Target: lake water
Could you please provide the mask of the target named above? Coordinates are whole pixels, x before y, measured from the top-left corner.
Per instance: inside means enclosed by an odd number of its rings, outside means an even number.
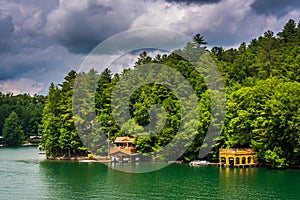
[[[21,147],[19,148],[0,148],[0,199],[10,200],[13,199],[300,199],[300,170],[272,170],[260,168],[240,169],[234,169],[214,167],[191,167],[187,165],[171,165],[158,171],[140,174],[125,173],[108,167],[100,163],[56,162],[44,161],[42,156],[38,155],[36,147]],[[146,163],[140,163],[137,167],[152,164]]]

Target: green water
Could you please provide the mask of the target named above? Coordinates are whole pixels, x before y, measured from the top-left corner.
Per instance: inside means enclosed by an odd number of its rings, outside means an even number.
[[[300,170],[283,170],[281,171],[258,168],[244,169],[235,169],[212,167],[190,167],[187,165],[171,165],[161,170],[149,173],[139,174],[133,174],[121,172],[108,167],[100,163],[55,162],[43,161],[43,157],[37,154],[37,149],[33,147],[25,147],[21,148],[0,148],[0,199],[113,199],[300,199]],[[134,167],[145,167],[142,165],[152,165],[144,163]]]

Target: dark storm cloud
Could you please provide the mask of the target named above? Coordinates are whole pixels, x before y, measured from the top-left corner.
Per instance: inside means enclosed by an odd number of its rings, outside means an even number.
[[[134,28],[157,27],[179,31],[192,37],[197,33],[202,34],[210,46],[216,46],[236,47],[243,41],[247,42],[269,29],[275,32],[279,31],[290,17],[299,22],[300,16],[300,0],[294,0],[200,0],[115,0],[111,1],[101,0],[45,0],[41,1],[33,0],[0,0],[0,87],[2,79],[7,81],[27,78],[38,83],[61,82],[69,70],[76,69],[80,65],[82,57],[101,42],[118,33]],[[137,39],[137,43],[152,37],[145,37]],[[163,41],[162,37],[156,40]]]
[[[10,15],[5,15],[0,9],[0,54],[2,53],[6,53],[12,49],[13,47],[13,38],[14,26],[12,20],[12,16]]]
[[[298,0],[256,0],[251,6],[256,13],[262,15],[271,15],[280,16],[278,17],[285,15],[292,10],[297,8],[298,10],[300,7],[300,1]]]
[[[116,34],[131,28],[150,27],[157,27],[169,28],[180,31],[191,36],[199,32],[206,35],[211,44],[229,46],[256,36],[260,35],[267,23],[264,19],[266,15],[271,14],[277,16],[282,16],[298,6],[300,1],[288,0],[284,2],[280,0],[258,0],[254,1],[248,0],[243,1],[215,0],[148,0],[146,1],[129,1],[125,3],[121,1],[115,1],[114,3],[102,1],[77,1],[73,6],[73,2],[67,1],[60,1],[58,7],[48,15],[46,33],[54,40],[65,47],[72,53],[87,53],[104,40]]]
[[[124,18],[124,16],[121,12],[120,7],[118,10],[118,5],[116,5],[117,10],[109,6],[105,6],[98,2],[93,1],[89,1],[87,4],[83,3],[76,8],[71,7],[72,1],[71,3],[65,2],[61,4],[59,8],[49,15],[48,20],[47,32],[50,37],[57,41],[64,46],[71,52],[76,53],[86,53],[93,49],[100,42],[109,37],[120,32],[128,29],[130,21],[130,14]]]
[[[24,76],[33,78],[36,75],[35,79],[41,77],[46,80],[41,73],[43,68],[52,68],[53,70],[62,68],[67,61],[64,62],[59,56],[59,52],[50,47],[55,46],[55,42],[44,33],[44,28],[47,22],[47,14],[57,6],[53,1],[44,1],[46,2],[31,0],[15,0],[10,2],[4,1],[0,1],[0,60],[0,81],[22,78]],[[54,57],[56,55],[58,59]],[[65,63],[60,65],[59,63]]]
[[[66,74],[72,69],[79,65],[81,59],[76,56],[70,56],[68,52],[60,49],[62,47],[50,47],[50,48],[38,50],[32,50],[32,53],[28,52],[19,52],[16,54],[12,54],[12,50],[8,53],[4,53],[0,55],[0,82],[12,80],[16,80],[21,79],[25,77],[40,83],[48,83],[53,82],[57,83],[61,81]]]
[[[181,1],[175,0],[150,0],[146,1],[130,1],[126,2],[120,1],[114,1],[116,3],[96,1],[86,1],[78,2],[72,7],[72,2],[66,1],[61,1],[57,9],[52,12],[48,17],[48,22],[46,30],[48,35],[65,47],[72,53],[88,53],[98,44],[109,37],[131,28],[150,27],[148,26],[155,27],[169,28],[169,24],[163,27],[160,21],[164,21],[168,14],[164,13],[172,6],[174,11],[178,4],[181,9],[185,9],[189,4],[209,4],[219,2],[222,0],[202,0],[198,1],[192,0],[185,0]],[[160,16],[161,20],[157,23],[153,23],[156,19],[152,16]],[[136,24],[136,20],[140,22],[140,24],[136,26],[132,24]],[[170,6],[170,2],[174,3],[174,5]],[[169,15],[177,14],[173,12]],[[173,23],[172,21],[167,23]]]
[[[108,24],[107,25],[103,25],[100,27],[94,27],[100,31],[86,31],[91,29],[90,24],[84,22],[84,18],[83,20],[75,17],[71,19],[77,22],[75,23],[81,23],[80,27],[79,29],[76,25],[71,22],[66,25],[63,29],[63,34],[51,34],[51,37],[62,45],[66,47],[70,52],[75,53],[80,53],[84,54],[89,52],[97,45],[105,39],[106,39],[111,36],[120,32],[126,30],[126,28],[116,27],[113,26]],[[91,25],[94,26],[98,26],[96,25]]]
[[[256,13],[260,15],[273,15],[281,17],[281,16],[285,15],[292,10],[296,8],[300,8],[300,1],[298,0],[255,0],[253,4],[251,6]],[[190,4],[209,4],[221,2],[223,0],[164,0],[167,2],[172,2],[181,4],[181,3],[189,5]]]
[[[4,39],[11,36],[12,32],[14,31],[14,27],[12,21],[12,17],[11,15],[5,16],[2,12],[1,10],[0,12],[0,38],[3,39]]]
[[[0,54],[13,55],[24,54],[31,55],[35,51],[39,51],[46,48],[50,45],[54,43],[52,39],[45,35],[43,30],[47,22],[46,18],[49,11],[55,7],[54,1],[48,1],[43,4],[41,1],[36,2],[35,0],[15,0],[10,2],[4,1],[0,1]],[[2,65],[0,69],[4,67],[9,68],[9,63],[4,66],[2,61],[0,64]]]
[[[0,57],[1,61],[0,66],[1,71],[0,75],[0,79],[1,81],[6,80],[20,78],[25,74],[29,72],[30,73],[34,73],[34,71],[37,71],[38,67],[42,67],[42,63],[38,63],[38,61],[35,61],[24,58],[27,56],[23,55],[3,55],[1,56]]]

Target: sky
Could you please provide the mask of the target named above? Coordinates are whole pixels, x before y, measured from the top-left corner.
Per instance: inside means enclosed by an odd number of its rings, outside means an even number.
[[[46,0],[0,0],[0,92],[5,93],[10,92],[14,94],[27,93],[32,95],[36,93],[45,95],[51,82],[60,83],[69,71],[78,69],[84,58],[93,48],[110,37],[121,32],[136,28],[155,27],[177,31],[191,37],[198,33],[202,34],[210,47],[221,46],[226,48],[238,47],[241,42],[248,42],[261,35],[267,30],[271,30],[275,33],[279,32],[289,19],[293,19],[298,23],[300,19],[300,0],[169,0]]]

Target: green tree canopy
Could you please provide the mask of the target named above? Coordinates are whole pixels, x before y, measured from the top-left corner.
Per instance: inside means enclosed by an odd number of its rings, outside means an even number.
[[[22,143],[24,138],[24,134],[22,128],[21,122],[19,119],[18,115],[14,112],[12,112],[5,120],[3,131],[3,143],[6,145],[10,146],[14,146],[18,145]]]

